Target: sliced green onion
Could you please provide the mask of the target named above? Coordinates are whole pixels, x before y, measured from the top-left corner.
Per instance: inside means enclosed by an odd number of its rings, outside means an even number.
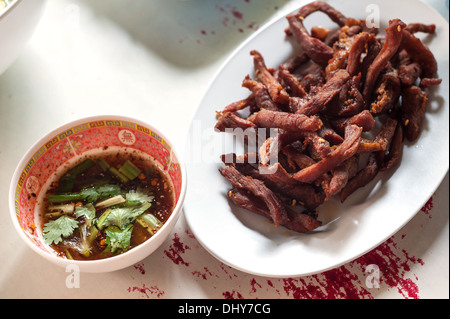
[[[69,204],[57,205],[52,205],[48,207],[48,211],[49,212],[44,215],[48,218],[54,218],[59,217],[63,215],[70,214],[74,213],[75,209],[75,205],[73,203]]]
[[[68,171],[67,174],[67,175],[73,175],[78,176],[86,171],[92,167],[95,166],[95,162],[92,159],[88,158]]]
[[[90,233],[87,237],[86,241],[89,246],[91,246],[93,242],[96,238],[99,232],[99,229],[94,225],[89,228]]]
[[[58,194],[62,194],[71,192],[74,186],[75,180],[77,176],[73,175],[69,176],[65,176],[61,177],[58,183],[58,187],[57,192]]]
[[[116,195],[118,196],[115,196],[99,202],[94,206],[97,208],[104,208],[116,205],[121,204],[126,202],[125,198],[121,195]]]
[[[75,206],[72,202],[71,204],[56,205],[52,205],[48,207],[48,209],[50,212],[54,212],[58,211],[60,212],[69,214],[74,212],[75,208]]]
[[[131,180],[133,180],[139,176],[140,175],[142,171],[137,167],[129,160],[128,160],[120,167],[119,172],[121,173]]]
[[[80,229],[80,230],[81,243],[80,252],[84,257],[88,257],[92,254],[91,253],[88,240],[88,232],[87,227],[88,226],[84,225],[78,229]]]
[[[127,182],[129,181],[128,177],[127,177],[120,172],[115,168],[110,166],[109,171],[118,177],[121,181],[126,183]]]
[[[108,171],[110,167],[109,163],[104,159],[103,158],[99,158],[98,160],[97,158],[97,163],[101,168],[104,171]]]
[[[89,169],[95,165],[95,163],[92,159],[88,158],[66,172],[65,176],[64,176],[60,178],[58,188],[58,193],[61,194],[71,192],[73,188],[76,177],[87,171]]]
[[[69,251],[67,249],[65,250],[65,254],[67,258],[67,259],[72,260],[73,260],[73,258]]]
[[[48,198],[49,202],[54,204],[59,203],[69,202],[74,201],[79,201],[84,199],[84,196],[81,194],[77,193],[75,194],[59,194],[49,195]]]
[[[104,224],[106,219],[110,213],[111,211],[112,210],[108,208],[99,218],[97,224],[97,226],[98,230],[102,230],[104,228]]]
[[[162,227],[163,223],[156,218],[153,214],[149,213],[145,213],[138,217],[136,221],[143,227],[152,235],[154,235],[158,229]]]

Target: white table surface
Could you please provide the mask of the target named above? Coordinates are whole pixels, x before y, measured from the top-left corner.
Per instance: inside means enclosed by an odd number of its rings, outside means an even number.
[[[141,118],[158,126],[181,148],[192,117],[203,95],[218,69],[233,49],[265,23],[299,6],[301,1],[275,0],[71,0],[49,0],[38,28],[19,58],[0,78],[0,298],[278,298],[449,298],[449,174],[427,203],[408,224],[386,242],[367,254],[339,268],[320,274],[299,278],[265,278],[244,273],[226,266],[204,250],[192,234],[182,216],[166,242],[153,254],[134,266],[113,273],[81,275],[79,288],[66,287],[66,270],[50,264],[28,248],[15,232],[11,222],[8,206],[9,183],[17,163],[33,142],[56,126],[82,117],[99,114],[119,114]],[[364,273],[368,260],[375,260],[381,264],[381,283],[379,287],[368,288]],[[448,21],[448,1],[429,0]]]

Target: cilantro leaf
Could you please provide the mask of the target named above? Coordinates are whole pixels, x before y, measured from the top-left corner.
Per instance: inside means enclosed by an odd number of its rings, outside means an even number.
[[[96,190],[101,198],[110,197],[116,196],[121,194],[121,191],[120,186],[107,184],[108,185],[98,186]]]
[[[90,220],[93,220],[96,216],[96,212],[95,208],[92,203],[89,203],[84,206],[77,206],[74,212],[74,213],[78,219],[79,218],[83,216]]]
[[[78,221],[65,215],[63,215],[57,219],[50,221],[44,225],[43,230],[43,236],[46,244],[50,245],[52,242],[56,244],[60,243],[62,241],[62,237],[66,238],[72,234],[74,230],[78,227]]]
[[[151,203],[154,198],[155,197],[150,195],[146,193],[145,193],[139,188],[135,191],[136,190],[132,190],[125,194],[125,197],[127,201],[134,201],[143,203],[147,202]]]
[[[105,226],[110,226],[112,225],[117,226],[122,229],[126,226],[131,223],[139,216],[147,210],[152,205],[147,202],[137,207],[123,207],[111,209],[110,213],[107,216],[103,224]]]
[[[118,228],[120,227],[112,226],[109,227],[105,230],[106,236],[105,242],[111,250],[112,254],[118,250],[122,250],[123,251],[127,250],[130,246],[131,234],[132,234],[133,226],[134,225],[130,224],[123,229]]]
[[[83,206],[77,206],[74,212],[74,213],[77,218],[84,217],[85,217],[86,221],[86,225],[89,229],[90,228],[93,222],[93,221],[96,217],[96,210],[93,204],[89,203]]]
[[[98,199],[99,195],[95,188],[85,188],[80,192],[80,196],[90,202],[94,202]]]

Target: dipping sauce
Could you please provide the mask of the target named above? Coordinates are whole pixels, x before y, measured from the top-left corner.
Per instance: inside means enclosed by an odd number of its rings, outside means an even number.
[[[164,171],[153,161],[133,153],[119,153],[105,153],[101,156],[84,157],[74,167],[69,167],[61,177],[51,183],[47,191],[40,214],[43,235],[45,241],[60,257],[77,260],[90,260],[106,258],[123,253],[141,244],[156,234],[170,216],[175,206],[174,191],[170,180]]]

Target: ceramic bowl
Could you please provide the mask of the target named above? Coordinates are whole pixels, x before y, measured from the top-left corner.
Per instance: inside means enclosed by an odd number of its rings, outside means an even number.
[[[1,47],[0,70],[1,75],[14,61],[18,56],[25,45],[33,33],[40,19],[46,0],[13,0],[4,8],[0,9],[0,41]]]
[[[13,223],[19,235],[31,249],[46,259],[62,267],[73,266],[78,267],[81,272],[106,272],[118,270],[132,265],[147,257],[165,241],[175,225],[181,212],[186,190],[186,175],[183,161],[171,142],[156,128],[139,120],[120,116],[95,116],[68,123],[54,130],[38,140],[26,153],[19,163],[13,176],[10,187],[9,202],[10,210]],[[136,150],[144,156],[151,156],[168,175],[173,185],[176,203],[175,207],[171,215],[162,228],[148,240],[124,253],[100,260],[72,260],[57,256],[56,252],[45,243],[43,238],[40,214],[40,210],[46,190],[50,182],[62,174],[62,168],[89,154],[96,155],[106,150],[111,151],[116,150]]]

